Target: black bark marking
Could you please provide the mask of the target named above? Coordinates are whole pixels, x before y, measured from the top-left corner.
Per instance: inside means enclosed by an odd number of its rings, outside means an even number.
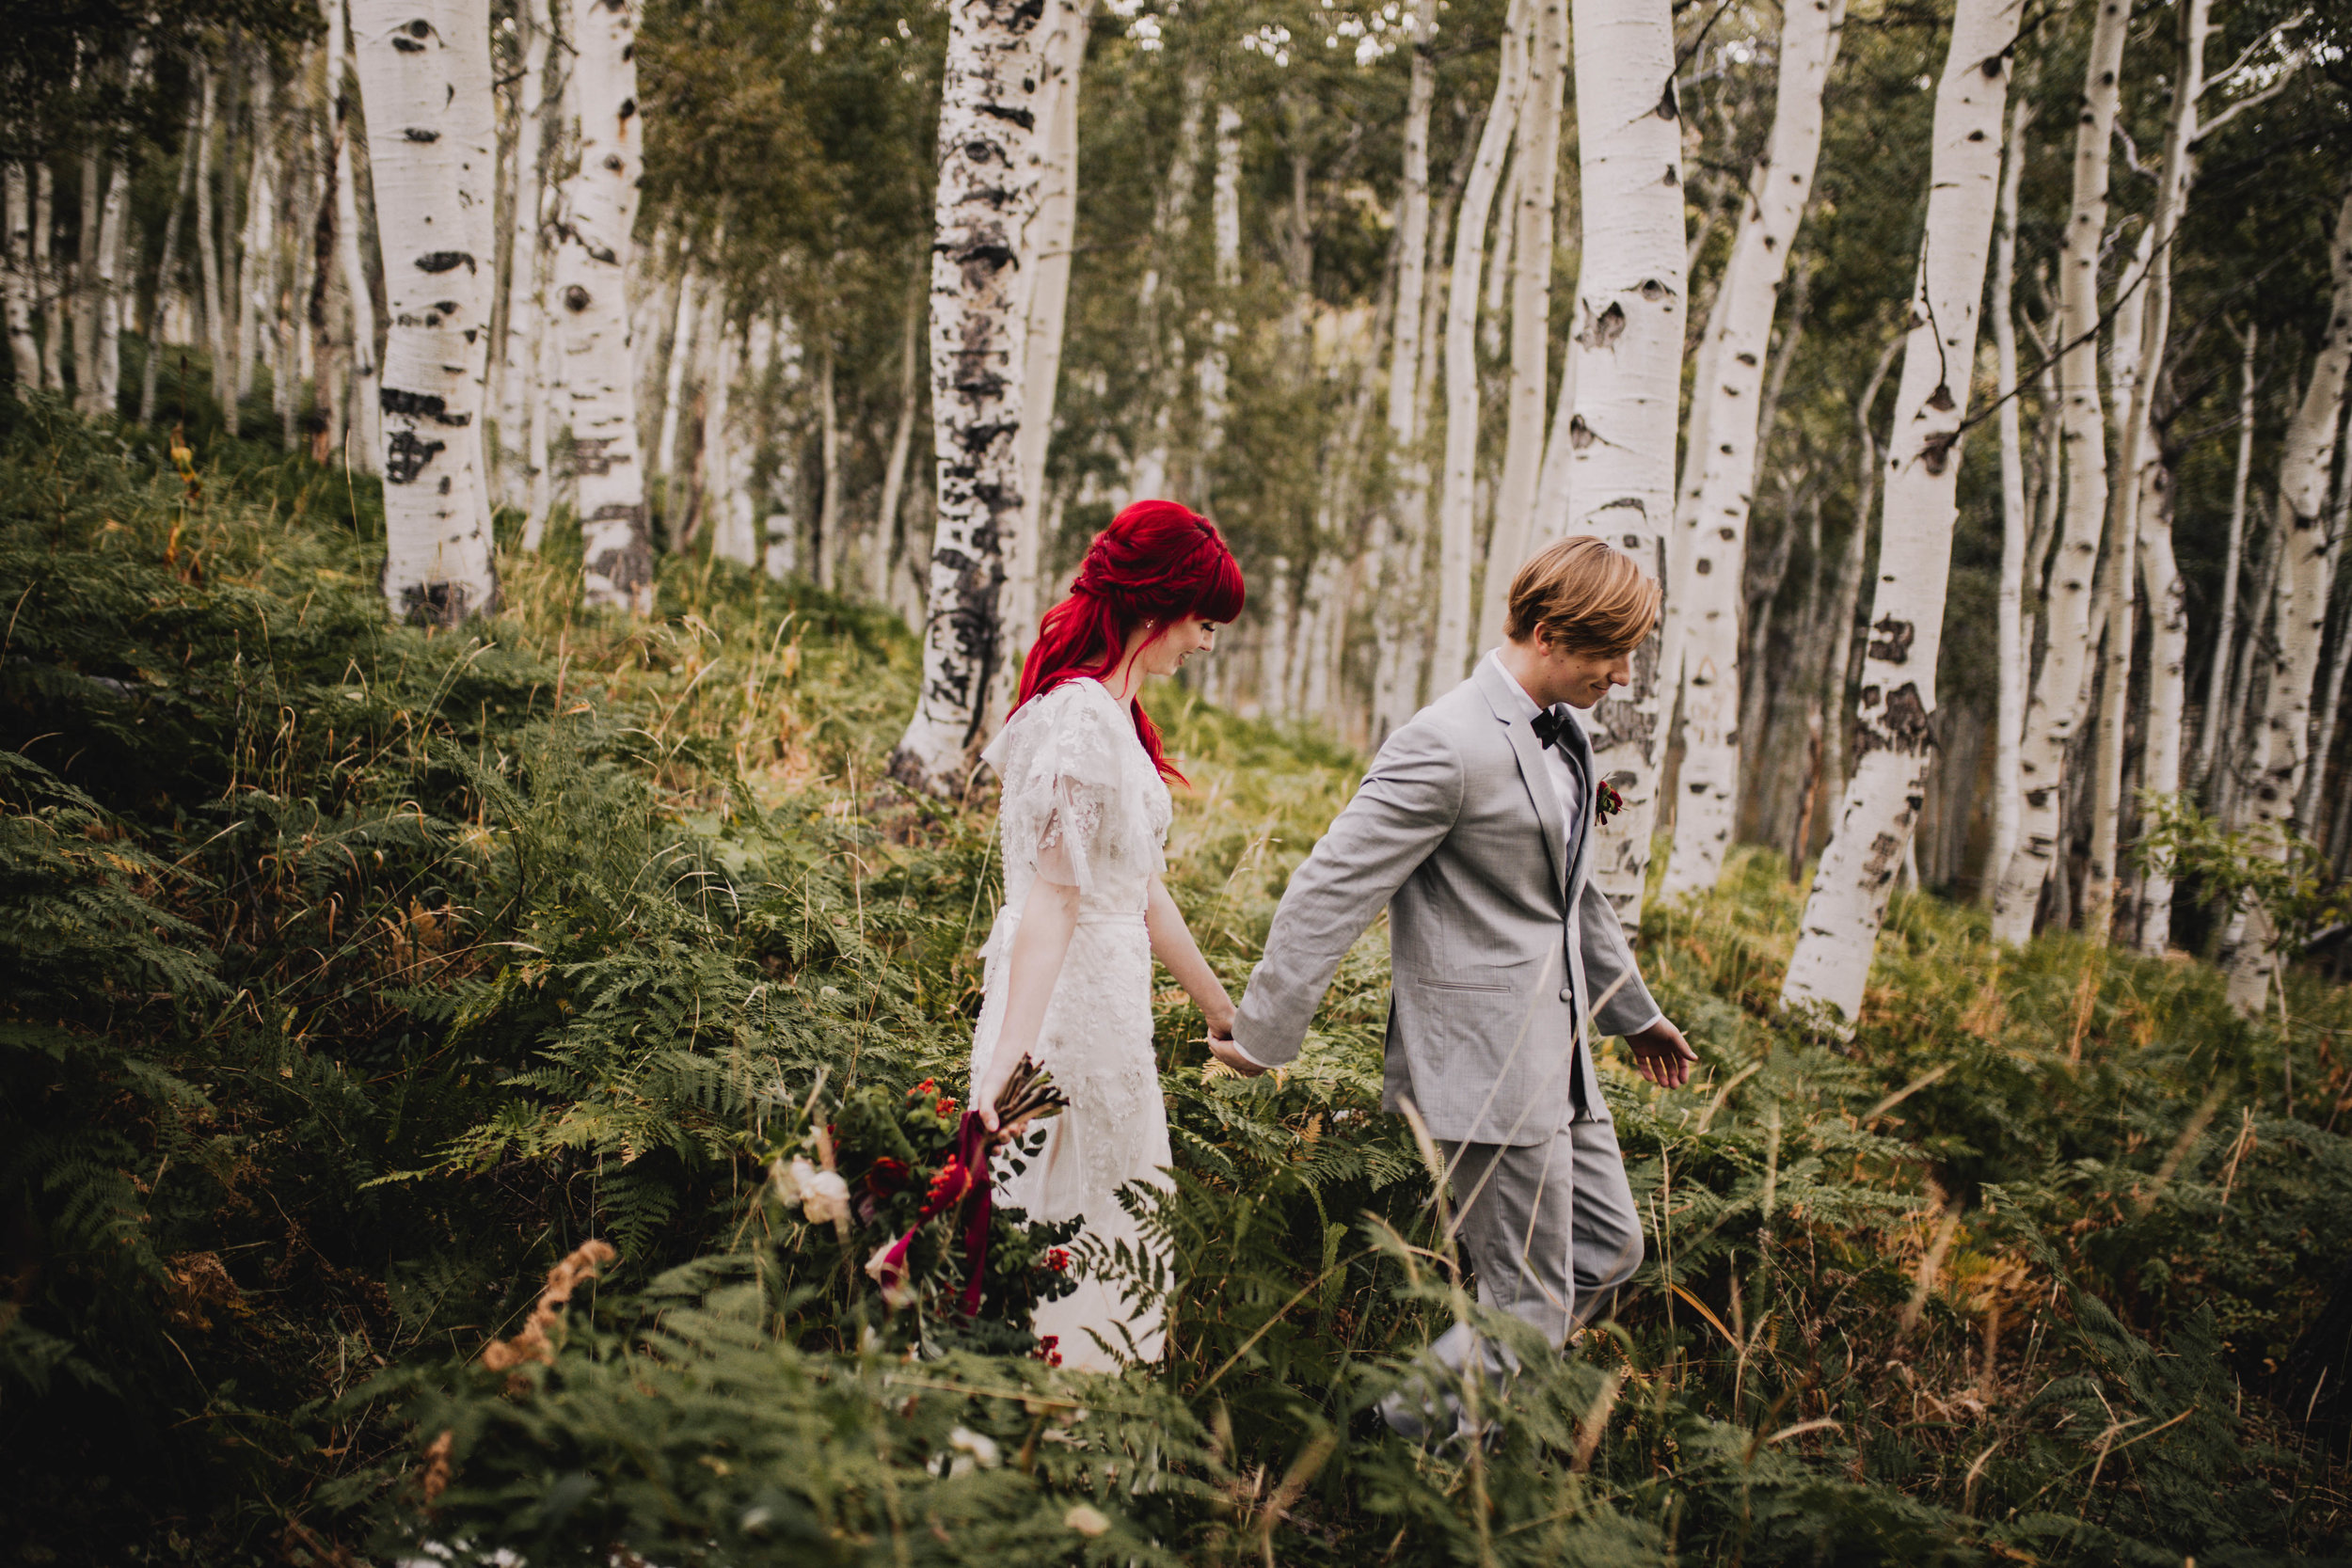
[[[1670,73],[1655,111],[1659,119],[1670,120],[1678,119],[1678,106],[1676,84]]]
[[[405,130],[404,134],[405,139],[412,143],[430,144],[437,142],[440,138],[440,132],[427,128],[411,127]]]
[[[1674,298],[1677,291],[1658,278],[1645,279],[1638,291],[1645,302],[1658,303]]]
[[[1906,662],[1915,635],[1915,628],[1913,623],[1897,619],[1891,616],[1884,617],[1871,627],[1874,636],[1867,648],[1868,657],[1886,662],[1899,664]]]
[[[437,395],[407,391],[388,386],[380,388],[379,404],[384,412],[411,419],[427,420],[453,428],[465,428],[471,423],[471,413],[450,414],[443,398]]]
[[[1582,415],[1579,413],[1572,416],[1568,433],[1568,436],[1572,450],[1581,451],[1587,449],[1593,445],[1597,437]]]
[[[1616,340],[1624,334],[1627,317],[1619,303],[1613,301],[1597,315],[1589,316],[1586,327],[1579,334],[1578,341],[1584,348],[1595,350],[1613,347]]]
[[[414,483],[421,471],[447,445],[439,440],[422,441],[411,431],[398,428],[388,436],[388,451],[385,474],[386,483],[405,484]]]
[[[1023,131],[1034,131],[1035,116],[1027,109],[991,103],[982,103],[977,106],[977,113],[1019,126]]]
[[[592,302],[590,293],[582,286],[576,283],[566,287],[563,293],[562,299],[566,309],[576,314],[585,311]]]
[[[1901,754],[1915,754],[1933,746],[1932,724],[1915,682],[1906,682],[1890,692],[1883,710],[1874,720],[1867,719],[1859,727],[1857,738],[1857,759],[1874,750],[1887,750]]]
[[[414,265],[426,274],[437,275],[451,271],[460,265],[467,267],[469,273],[476,270],[476,260],[471,254],[458,251],[437,251],[423,254],[415,259]]]

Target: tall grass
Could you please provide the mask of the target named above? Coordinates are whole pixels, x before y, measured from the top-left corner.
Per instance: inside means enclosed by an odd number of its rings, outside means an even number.
[[[1687,1090],[1606,1075],[1653,1251],[1614,1321],[1481,1400],[1495,1445],[1425,1451],[1390,1438],[1370,1408],[1468,1304],[1408,1132],[1376,1111],[1386,945],[1375,929],[1350,957],[1296,1068],[1253,1082],[1204,1078],[1198,1016],[1169,991],[1156,1038],[1178,1156],[1167,1361],[1106,1380],[968,1352],[911,1364],[844,1327],[856,1279],[812,1264],[755,1160],[763,1122],[814,1086],[960,1079],[997,879],[987,812],[905,799],[882,768],[914,686],[915,646],[881,614],[694,556],[663,561],[660,614],[644,624],[577,610],[577,539],[501,561],[502,614],[454,637],[386,625],[374,592],[379,513],[358,480],[249,449],[200,451],[195,496],[151,437],[33,410],[0,430],[1,959],[17,978],[0,1010],[0,1175],[9,1210],[0,1370],[12,1543],[26,1560],[331,1560],[429,1539],[529,1559],[815,1562],[2261,1561],[2333,1551],[2344,1522],[2341,1330],[2321,1333],[2352,1237],[2341,990],[2298,974],[2291,1032],[2235,1020],[2210,972],[2049,938],[2000,954],[1975,911],[1899,895],[1855,1039],[1837,1043],[1774,1010],[1798,908],[1769,859],[1739,859],[1719,893],[1650,920],[1645,967],[1704,1055]],[[1169,849],[1175,893],[1229,984],[1245,979],[1286,877],[1353,785],[1357,758],[1173,696],[1158,710],[1191,778]],[[477,1357],[531,1319],[548,1270],[593,1237],[622,1256],[569,1299],[553,1360],[489,1373]]]

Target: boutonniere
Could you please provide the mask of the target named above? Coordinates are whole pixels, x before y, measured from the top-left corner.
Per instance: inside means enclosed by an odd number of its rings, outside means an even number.
[[[1596,792],[1596,813],[1597,819],[1604,822],[1624,809],[1624,801],[1616,788],[1605,778],[1597,783]]]

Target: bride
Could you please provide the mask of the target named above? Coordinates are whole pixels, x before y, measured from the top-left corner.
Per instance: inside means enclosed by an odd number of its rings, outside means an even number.
[[[1140,500],[1125,508],[1089,547],[1068,596],[1045,614],[1023,672],[1016,709],[983,756],[1002,781],[1000,822],[1006,896],[984,948],[984,1000],[973,1044],[971,1102],[994,1132],[996,1100],[1025,1054],[1049,1070],[1070,1105],[1047,1124],[1041,1151],[998,1163],[998,1194],[1040,1221],[1077,1220],[1105,1252],[1123,1243],[1132,1255],[1158,1256],[1115,1195],[1130,1181],[1164,1185],[1171,1153],[1152,1041],[1152,958],[1162,962],[1206,1015],[1213,1052],[1225,1053],[1235,1006],[1201,954],[1161,879],[1172,805],[1166,779],[1183,782],[1136,696],[1146,676],[1173,674],[1191,656],[1212,651],[1217,628],[1239,612],[1246,592],[1238,566],[1213,523],[1172,501]],[[1132,1303],[1106,1279],[1083,1275],[1074,1292],[1040,1307],[1035,1327],[1070,1367],[1101,1371],[1160,1355],[1164,1326],[1158,1307]]]

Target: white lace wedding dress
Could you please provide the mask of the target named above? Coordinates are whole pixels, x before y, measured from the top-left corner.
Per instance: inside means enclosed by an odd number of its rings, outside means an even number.
[[[1129,710],[1095,680],[1072,679],[1020,708],[982,755],[1002,780],[1000,825],[1006,898],[984,947],[984,1000],[973,1044],[972,1081],[981,1081],[1001,1031],[1013,939],[1033,882],[1040,878],[1079,889],[1080,914],[1033,1054],[1069,1099],[1068,1108],[1047,1122],[1044,1148],[1015,1174],[1009,1150],[996,1158],[999,1197],[1040,1220],[1082,1219],[1085,1239],[1166,1261],[1113,1195],[1130,1181],[1162,1184],[1172,1157],[1152,1045],[1152,962],[1145,917],[1151,879],[1164,870],[1163,849],[1172,812],[1169,792],[1141,744]],[[1081,1273],[1075,1292],[1039,1307],[1036,1332],[1056,1338],[1065,1366],[1113,1370],[1125,1359],[1155,1360],[1163,1345],[1162,1314],[1128,1299],[1116,1282]]]

